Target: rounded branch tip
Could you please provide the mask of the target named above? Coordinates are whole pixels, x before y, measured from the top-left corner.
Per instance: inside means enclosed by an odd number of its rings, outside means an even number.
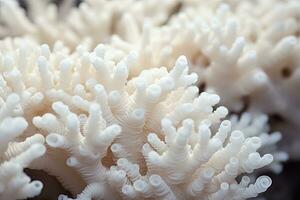
[[[257,178],[256,183],[260,185],[261,187],[261,191],[258,192],[262,193],[260,192],[265,192],[267,188],[268,189],[271,185],[272,183],[272,179],[270,177],[266,176],[259,176],[261,177]]]
[[[143,120],[145,116],[145,110],[141,108],[136,108],[138,109],[134,109],[132,113],[133,118],[137,120]]]
[[[230,136],[230,142],[235,143],[240,143],[244,141],[245,137],[244,138],[244,133],[242,131],[236,130],[232,132]]]
[[[147,183],[145,181],[141,180],[136,180],[138,181],[135,181],[133,185],[136,190],[140,192],[144,191],[146,187]]]
[[[79,165],[79,161],[74,157],[69,157],[66,161],[67,166],[72,167],[74,167]]]
[[[15,105],[20,102],[20,98],[18,94],[14,93],[11,94],[7,97],[6,102],[11,103],[9,104]]]
[[[180,55],[176,61],[176,62],[175,66],[182,67],[186,67],[188,65],[188,61],[186,57],[187,56],[182,55],[181,56]]]
[[[152,186],[157,187],[162,183],[162,180],[160,176],[156,174],[152,174],[149,178],[149,181]]]
[[[221,182],[220,189],[224,191],[230,190],[229,189],[229,184],[225,182],[223,182],[222,184]]]
[[[63,145],[64,141],[64,140],[63,136],[60,135],[56,133],[50,133],[46,138],[46,143],[50,146],[55,148],[60,147]]]

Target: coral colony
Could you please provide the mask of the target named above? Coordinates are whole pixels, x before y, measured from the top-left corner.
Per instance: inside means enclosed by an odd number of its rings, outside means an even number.
[[[64,0],[58,5],[45,0],[26,0],[26,9],[22,8],[16,0],[0,0],[0,83],[0,200],[24,199],[38,196],[48,184],[31,178],[23,169],[41,170],[55,177],[66,190],[70,191],[71,195],[61,194],[55,198],[59,200],[133,199],[174,200],[242,200],[258,196],[271,186],[272,180],[267,176],[256,174],[269,170],[279,174],[282,170],[282,162],[288,160],[287,152],[279,150],[277,143],[281,140],[281,134],[268,124],[268,116],[276,114],[285,119],[281,132],[299,131],[300,101],[298,89],[300,85],[300,0],[281,1],[277,0],[252,1],[248,0],[207,1],[195,0],[126,0],[122,1],[86,0],[77,5],[71,0]]]

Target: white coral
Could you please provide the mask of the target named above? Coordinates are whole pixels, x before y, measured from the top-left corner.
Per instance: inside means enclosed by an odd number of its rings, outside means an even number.
[[[27,0],[27,16],[25,10],[14,0],[0,1],[0,37],[9,36],[24,36],[32,38],[41,43],[53,44],[58,40],[63,41],[69,48],[74,49],[79,44],[83,44],[94,47],[100,42],[105,42],[109,41],[112,35],[117,34],[126,39],[135,38],[135,33],[144,22],[148,21],[154,24],[162,24],[167,21],[170,14],[179,2],[170,0],[158,1],[149,0],[141,2],[141,1],[128,0],[122,1],[122,5],[117,1],[95,0],[88,0],[81,2],[78,8],[74,8],[75,0],[68,0],[62,1],[62,5],[58,6],[47,0],[39,1]],[[127,16],[134,16],[136,20],[131,23]],[[133,22],[137,27],[130,26]],[[123,26],[125,21],[129,25]],[[157,4],[161,5],[157,9]]]
[[[279,127],[282,132],[295,134],[299,128],[299,96],[296,90],[299,78],[299,51],[300,47],[299,38],[299,13],[300,5],[298,1],[285,1],[269,0],[256,3],[246,1],[225,1],[229,4],[222,4],[217,1],[212,1],[210,5],[200,1],[185,1],[180,12],[172,17],[166,25],[158,27],[146,25],[135,42],[127,42],[116,36],[112,38],[111,45],[127,52],[136,51],[137,63],[133,74],[137,74],[142,70],[141,66],[148,68],[153,65],[162,65],[170,69],[179,55],[184,54],[190,59],[192,70],[198,74],[200,87],[204,86],[205,91],[220,95],[222,104],[226,105],[231,111],[240,112],[245,109],[251,113],[263,112],[271,116],[278,115],[285,121]],[[293,143],[298,140],[294,137],[289,144]],[[292,157],[298,156],[295,152]]]
[[[119,49],[117,57],[121,58],[133,51],[137,59],[130,71],[130,76],[138,75],[143,69],[153,66],[165,66],[169,69],[174,65],[177,57],[183,54],[191,61],[192,70],[198,73],[200,83],[209,92],[216,93],[221,96],[222,103],[230,109],[238,112],[246,107],[245,98],[250,98],[250,106],[249,111],[258,112],[263,112],[270,115],[276,114],[282,116],[292,127],[299,128],[297,123],[299,116],[298,106],[299,98],[294,88],[297,88],[299,61],[298,55],[299,49],[299,43],[297,35],[299,31],[299,2],[294,0],[285,1],[271,0],[255,3],[247,0],[241,1],[230,0],[223,2],[217,0],[209,2],[187,0],[182,2],[165,0],[161,2],[151,1],[126,1],[122,5],[115,1],[95,1],[91,0],[81,3],[78,9],[67,6],[57,7],[42,1],[37,2],[29,1],[29,15],[32,22],[24,16],[24,11],[13,1],[2,1],[2,20],[4,25],[2,29],[10,33],[5,34],[29,35],[39,41],[54,44],[57,39],[61,40],[70,48],[74,50],[77,44],[81,44],[87,48],[95,47],[98,42],[104,42]],[[69,8],[64,21],[60,17],[64,12],[54,10]],[[64,1],[65,5],[70,5],[70,1]],[[155,4],[160,4],[157,10]],[[10,13],[14,13],[11,18]]]
[[[262,176],[251,186],[246,176],[237,184],[236,177],[242,173],[250,173],[254,170],[265,166],[275,159],[268,167],[277,173],[282,170],[281,162],[287,159],[286,153],[278,151],[275,144],[282,138],[278,132],[268,134],[267,117],[256,112],[282,116],[287,122],[284,130],[298,129],[299,108],[299,96],[296,90],[299,78],[299,2],[295,0],[286,1],[270,0],[256,2],[229,0],[225,1],[213,0],[209,2],[189,0],[181,1],[137,1],[129,0],[124,2],[87,0],[77,8],[72,6],[72,1],[63,1],[63,6],[57,7],[46,1],[28,0],[29,9],[27,18],[23,10],[13,1],[0,1],[0,35],[22,35],[30,38],[25,46],[25,40],[7,39],[0,42],[1,98],[1,109],[12,96],[20,99],[12,114],[5,115],[0,124],[14,124],[16,119],[29,124],[18,130],[9,130],[11,138],[3,134],[5,144],[0,152],[0,167],[9,161],[20,165],[16,174],[25,177],[23,167],[43,170],[57,177],[61,183],[79,199],[103,198],[110,199],[141,199],[145,198],[162,199],[188,199],[192,198],[225,199],[243,199],[255,196],[268,188],[271,182],[268,177]],[[21,150],[27,152],[37,144],[42,153],[43,135],[32,135],[37,132],[44,134],[49,148],[38,162],[26,163],[5,156],[12,155],[17,158]],[[221,102],[232,111],[241,112],[245,107],[250,112],[231,117],[229,121],[223,119],[228,112],[222,106],[214,111],[220,98],[215,93],[221,96]],[[36,195],[39,191],[11,195],[11,190],[2,190],[3,198],[23,198]],[[177,58],[184,53],[191,62],[192,70],[199,75],[187,74],[187,60],[183,57]],[[193,85],[197,82],[207,90],[198,97],[198,89]],[[46,44],[39,47],[34,42],[48,42],[53,48],[53,52]],[[10,145],[15,149],[17,153],[11,153]],[[103,41],[109,46],[97,45]],[[92,53],[85,51],[96,47]],[[62,194],[61,199],[68,198]],[[245,98],[250,102],[248,107]]]
[[[123,58],[115,57],[117,50],[99,44],[92,53],[79,49],[71,55],[60,45],[56,43],[52,53],[46,44],[39,47],[32,44],[22,46],[15,41],[10,41],[5,44],[6,50],[1,57],[0,68],[3,81],[4,97],[13,92],[17,93],[23,102],[35,103],[35,109],[28,109],[28,103],[20,104],[17,114],[23,116],[30,124],[24,137],[42,137],[30,135],[37,131],[45,136],[48,147],[46,154],[37,162],[32,164],[29,168],[40,169],[58,177],[59,181],[79,199],[103,198],[108,199],[144,199],[148,198],[161,199],[189,199],[193,198],[224,199],[247,199],[265,191],[271,184],[270,178],[263,176],[257,179],[255,183],[249,185],[249,179],[246,175],[240,183],[236,181],[237,176],[244,173],[250,173],[271,163],[273,159],[272,154],[262,154],[258,152],[263,142],[260,128],[252,135],[245,128],[245,133],[231,130],[231,122],[223,119],[229,113],[225,107],[216,105],[220,100],[219,96],[204,92],[200,94],[196,85],[197,77],[196,73],[189,74],[187,60],[184,56],[180,56],[171,70],[161,67],[142,71],[139,75],[128,78],[136,57],[131,54]],[[11,50],[10,46],[15,46],[16,50]],[[68,198],[62,194],[61,199]]]
[[[274,161],[271,165],[267,166],[270,168],[276,173],[282,172],[283,167],[280,163],[288,160],[288,156],[286,152],[280,151],[277,149],[276,144],[280,141],[282,136],[280,132],[273,132],[269,134],[270,128],[267,123],[268,117],[262,114],[252,114],[244,112],[238,120],[238,115],[231,115],[230,120],[232,124],[233,130],[240,130],[248,137],[252,137],[256,136],[260,138],[262,145],[260,149],[260,153],[269,153],[273,155]]]
[[[20,101],[19,95],[11,94],[5,99],[1,98],[2,102],[0,113],[0,163],[0,198],[9,200],[20,199],[24,199],[36,196],[41,192],[43,185],[40,181],[33,181],[23,172],[24,168],[29,167],[33,161],[42,156],[46,150],[44,144],[44,137],[39,134],[35,134],[28,137],[23,141],[19,139],[22,134],[28,125],[24,118],[18,116]]]

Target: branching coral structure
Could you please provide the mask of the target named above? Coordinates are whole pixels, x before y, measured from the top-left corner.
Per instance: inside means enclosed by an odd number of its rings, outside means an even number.
[[[18,115],[20,103],[20,99],[17,94],[11,93],[4,102],[2,98],[0,114],[1,118],[0,129],[1,133],[0,138],[0,199],[24,199],[38,195],[41,191],[43,184],[39,181],[33,181],[23,172],[23,168],[31,166],[30,164],[45,154],[46,149],[44,145],[44,137],[39,134],[34,134],[28,137],[24,141],[16,139],[24,132],[28,125],[28,124],[24,118],[19,116]]]
[[[274,126],[289,136],[285,139],[289,150],[294,158],[298,158],[298,152],[299,141],[295,135],[299,129],[298,117],[299,113],[299,96],[296,90],[299,84],[299,68],[300,64],[299,57],[300,48],[299,37],[299,15],[300,5],[299,1],[278,1],[274,0],[260,1],[228,1],[224,4],[214,0],[209,4],[199,1],[185,1],[180,12],[172,16],[166,25],[158,27],[145,25],[140,34],[140,39],[133,42],[123,41],[119,35],[112,37],[111,45],[121,49],[127,53],[134,50],[138,52],[140,66],[163,65],[171,69],[178,55],[185,54],[190,61],[192,71],[196,72],[199,77],[198,83],[206,92],[220,94],[222,104],[227,106],[230,111],[241,112],[245,110],[252,113],[262,112],[270,116],[278,116],[283,122]],[[136,67],[137,72],[132,72],[137,75],[141,68]]]
[[[169,0],[165,0],[161,3],[157,0],[136,1],[132,0],[124,0],[121,4],[117,1],[95,0],[88,0],[81,3],[78,8],[74,7],[76,1],[72,0],[63,1],[59,7],[47,0],[41,1],[27,0],[27,16],[24,9],[14,0],[8,1],[1,1],[0,12],[0,36],[27,36],[33,38],[41,43],[54,44],[57,40],[61,40],[73,50],[79,44],[84,44],[93,47],[100,42],[108,42],[113,34],[119,34],[124,38],[129,39],[128,37],[134,38],[134,32],[138,32],[144,21],[148,21],[153,24],[160,25],[166,22],[169,16],[180,2]],[[136,17],[132,23],[138,27],[128,25],[131,29],[129,34],[127,26],[123,27],[124,23],[130,21],[132,16]],[[156,4],[160,4],[159,8]]]
[[[13,36],[18,35],[30,37],[39,43],[47,43],[53,46],[59,39],[73,51],[80,46],[89,50],[93,49],[99,42],[106,43],[120,50],[118,53],[124,56],[131,52],[136,52],[137,60],[134,70],[130,70],[130,76],[136,76],[143,70],[152,66],[165,66],[169,69],[174,65],[178,56],[185,55],[191,62],[191,68],[199,75],[199,84],[205,87],[206,91],[220,95],[222,104],[226,105],[231,111],[239,112],[246,107],[249,112],[261,112],[271,115],[280,115],[286,122],[284,126],[289,126],[288,130],[293,129],[300,129],[297,124],[300,113],[298,109],[299,96],[293,88],[297,88],[299,77],[299,16],[300,4],[298,0],[281,1],[277,0],[255,1],[237,1],[233,0],[223,1],[214,0],[209,3],[191,0],[177,1],[164,0],[160,1],[136,1],[130,0],[120,3],[116,1],[102,1],[88,0],[81,3],[78,8],[72,6],[72,1],[64,1],[60,7],[45,1],[36,1],[28,0],[28,18],[24,10],[14,1],[5,1],[1,2],[0,34],[4,36]]]
[[[280,134],[276,133],[268,134],[266,123],[266,116],[252,116],[246,112],[239,120],[235,115],[226,121],[228,110],[222,106],[217,106],[220,100],[218,95],[200,91],[195,85],[198,77],[195,73],[189,73],[188,60],[183,56],[179,56],[172,68],[156,67],[141,71],[138,75],[129,77],[138,58],[134,52],[123,57],[115,56],[119,50],[100,44],[91,53],[80,48],[71,54],[58,41],[51,50],[47,45],[38,46],[25,40],[6,40],[2,45],[5,50],[0,55],[1,84],[1,96],[2,104],[0,113],[1,149],[0,176],[6,176],[0,180],[0,197],[7,199],[20,199],[37,195],[43,185],[39,182],[33,182],[22,172],[25,167],[43,170],[55,176],[78,200],[101,199],[207,199],[215,200],[248,199],[266,191],[271,184],[271,179],[266,176],[259,176],[255,182],[250,184],[250,178],[246,175],[271,164],[273,171],[281,171],[280,162],[286,160],[286,154],[278,152],[274,146],[280,139]],[[63,194],[57,197],[61,200],[72,199]],[[14,192],[12,197],[11,189],[18,188],[20,193]],[[7,164],[16,166],[7,169]],[[47,151],[43,144],[45,139]]]

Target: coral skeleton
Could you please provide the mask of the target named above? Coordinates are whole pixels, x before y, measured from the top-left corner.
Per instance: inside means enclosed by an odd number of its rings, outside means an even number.
[[[73,1],[64,1],[60,7],[45,1],[38,1],[28,0],[28,17],[24,15],[25,11],[13,0],[1,2],[0,34],[4,36],[20,35],[32,38],[39,43],[55,44],[57,40],[61,40],[69,49],[74,50],[79,45],[91,51],[100,41],[120,50],[118,53],[122,58],[133,51],[138,58],[136,64],[130,72],[130,76],[137,76],[142,70],[155,66],[164,66],[171,69],[179,55],[185,55],[191,62],[192,71],[196,72],[199,78],[198,84],[204,86],[205,91],[220,95],[222,104],[227,106],[232,111],[239,112],[246,107],[249,112],[260,112],[270,115],[279,115],[287,122],[283,125],[289,127],[287,131],[293,129],[300,130],[298,123],[300,112],[298,108],[300,97],[295,89],[299,83],[299,54],[300,48],[299,37],[300,25],[299,18],[300,2],[296,0],[282,1],[278,0],[254,1],[239,1],[233,0],[221,1],[215,0],[208,2],[190,0],[176,1],[165,0],[161,1],[140,1],[126,0],[121,4],[117,1],[103,1],[88,0],[80,3],[78,8],[72,7]]]
[[[287,138],[288,150],[294,158],[300,157],[297,153],[300,142],[295,136],[299,130],[299,105],[300,99],[297,90],[299,83],[299,71],[300,61],[299,57],[300,47],[299,37],[300,25],[299,19],[300,1],[282,1],[270,0],[253,2],[255,1],[225,1],[229,4],[223,4],[211,0],[211,4],[198,1],[184,2],[180,12],[172,17],[166,25],[158,27],[146,25],[140,35],[140,39],[130,42],[123,40],[117,35],[112,38],[112,45],[127,52],[136,50],[139,58],[139,63],[134,74],[138,74],[142,66],[162,65],[171,68],[179,55],[184,54],[191,62],[191,69],[199,75],[198,83],[206,92],[219,94],[221,98],[221,104],[226,105],[231,111],[238,112],[245,110],[252,113],[262,112],[271,116],[278,116],[284,121],[275,127],[291,137]]]
[[[218,95],[200,91],[195,85],[198,79],[197,73],[189,73],[188,61],[185,56],[179,56],[172,68],[156,66],[142,71],[137,75],[130,77],[131,72],[138,61],[136,54],[130,53],[124,57],[116,56],[119,50],[99,43],[93,51],[87,51],[81,48],[70,54],[67,48],[58,41],[52,49],[46,44],[39,46],[30,40],[18,39],[8,39],[0,42],[3,51],[0,55],[1,85],[1,95],[2,103],[0,115],[1,119],[1,143],[1,170],[7,170],[6,165],[11,163],[17,166],[13,175],[21,178],[16,185],[11,177],[0,180],[1,184],[9,188],[0,191],[4,199],[20,199],[37,195],[42,187],[42,183],[33,181],[29,183],[30,179],[23,172],[24,168],[39,169],[57,177],[60,182],[77,200],[100,199],[209,199],[213,200],[246,199],[254,197],[270,188],[272,180],[267,176],[260,176],[252,184],[249,175],[258,169],[270,166],[276,173],[281,170],[280,162],[287,158],[286,154],[277,150],[274,146],[281,138],[279,133],[268,134],[267,117],[263,115],[255,116],[245,112],[240,119],[234,115],[227,121],[228,110],[223,106],[217,106],[221,99]],[[63,194],[57,199],[64,200],[73,198]],[[9,193],[18,186],[20,193]],[[47,150],[43,144],[45,138]]]
[[[136,43],[122,41],[119,35],[112,38],[112,45],[128,52],[137,50],[141,66],[161,65],[172,67],[177,57],[182,54],[186,55],[191,62],[192,70],[199,74],[199,84],[205,84],[206,91],[216,93],[221,96],[222,103],[234,111],[240,111],[246,106],[243,97],[250,97],[250,110],[264,112],[268,114],[279,114],[288,121],[297,125],[299,111],[290,111],[294,114],[287,114],[286,110],[297,108],[298,96],[293,90],[297,86],[299,63],[299,38],[296,34],[300,31],[299,20],[300,3],[296,0],[289,3],[274,1],[264,1],[261,6],[257,6],[260,10],[255,13],[248,13],[257,9],[251,9],[254,5],[247,1],[241,2],[233,12],[228,5],[222,4],[214,9],[199,3],[191,7],[187,6],[179,14],[172,17],[169,23],[164,26],[150,28],[146,25]],[[277,9],[271,12],[264,12],[276,3],[278,9],[289,14],[282,16]],[[260,34],[251,29],[262,30]],[[259,29],[258,26],[266,26]],[[242,16],[248,14],[252,16]],[[262,20],[263,24],[259,24]]]
[[[0,123],[0,181],[0,199],[24,199],[36,196],[41,192],[43,185],[40,181],[33,181],[23,172],[23,168],[29,167],[33,162],[45,154],[46,149],[44,145],[44,137],[40,134],[33,134],[24,140],[17,139],[22,135],[28,124],[24,118],[20,114],[20,97],[15,93],[10,93],[5,100],[1,96]]]
[[[28,199],[36,196],[48,185],[38,180],[31,180],[25,169],[40,170],[55,177],[70,194],[62,194],[56,197],[60,200],[123,199],[159,199],[241,200],[256,197],[270,187],[272,180],[267,176],[257,176],[267,170],[279,173],[283,170],[282,162],[288,160],[288,154],[277,147],[283,133],[290,136],[283,141],[288,144],[287,152],[297,159],[300,141],[295,135],[299,132],[300,100],[298,89],[300,77],[300,0],[266,0],[262,1],[242,0],[142,0],[109,1],[105,0],[63,0],[58,3],[48,0],[24,0],[23,8],[18,0],[0,0],[0,200]],[[281,119],[280,123],[267,124],[275,118]]]
[[[61,40],[71,48],[75,48],[79,44],[84,44],[88,46],[92,46],[101,42],[108,42],[113,34],[119,34],[126,38],[130,36],[133,40],[136,32],[138,32],[144,21],[148,21],[153,24],[159,25],[165,23],[172,12],[178,3],[178,1],[168,0],[161,1],[155,0],[138,1],[130,0],[124,0],[121,4],[117,1],[95,0],[88,0],[81,3],[78,8],[74,8],[75,0],[67,0],[62,2],[63,5],[57,6],[48,0],[39,1],[31,0],[26,1],[27,5],[28,15],[26,15],[25,10],[19,6],[18,2],[14,0],[1,0],[0,13],[0,38],[7,35],[16,36],[24,35],[33,38],[42,43],[54,44],[57,40]],[[128,23],[129,20],[129,26],[123,27],[124,23]],[[132,20],[133,15],[136,19]],[[161,5],[157,8],[157,4]],[[131,24],[136,25],[131,27]]]

